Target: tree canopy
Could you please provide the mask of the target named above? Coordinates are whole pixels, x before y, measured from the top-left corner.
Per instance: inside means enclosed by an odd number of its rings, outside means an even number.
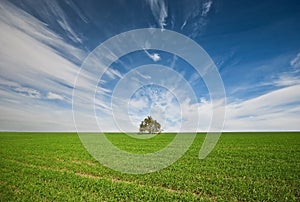
[[[139,129],[140,133],[149,133],[151,134],[156,133],[160,133],[162,131],[161,126],[159,123],[150,116],[147,117],[141,122],[140,127]]]

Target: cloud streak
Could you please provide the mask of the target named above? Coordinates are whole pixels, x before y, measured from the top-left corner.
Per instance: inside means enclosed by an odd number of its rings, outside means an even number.
[[[207,16],[207,15],[209,12],[211,8],[213,2],[210,0],[206,1],[208,2],[204,2],[202,8],[203,6],[201,16],[203,17]]]
[[[189,34],[190,38],[195,38],[201,34],[204,30],[207,25],[208,21],[208,15],[211,11],[213,5],[213,1],[211,0],[207,0],[203,1],[191,1],[191,4],[193,4],[192,10],[187,4],[183,6],[189,9],[183,9],[184,19],[183,18],[183,23],[180,28],[182,30],[186,29],[190,29],[193,30]]]
[[[290,61],[290,65],[295,68],[300,68],[300,51],[295,58],[294,58]]]
[[[69,7],[73,9],[74,13],[78,15],[81,20],[86,21],[86,19],[82,13],[73,2],[69,1],[64,2],[55,0],[49,1],[39,1],[39,2],[32,0],[26,0],[24,4],[21,5],[26,9],[30,8],[30,10],[33,10],[43,22],[45,22],[48,26],[53,27],[58,25],[65,33],[64,37],[65,36],[67,36],[73,42],[78,44],[82,44],[83,42],[81,38],[74,30],[72,26],[69,22],[70,22],[69,17],[65,12],[62,7],[62,5],[66,3]]]
[[[43,23],[27,13],[6,1],[0,1],[0,41],[1,45],[0,54],[0,70],[1,74],[0,81],[0,98],[1,112],[0,126],[1,130],[54,130],[74,130],[71,107],[72,91],[72,87],[76,78],[79,68],[72,59],[77,57],[77,61],[82,61],[86,54],[85,52],[65,42],[61,37],[51,30]],[[96,76],[86,72],[84,85],[82,90],[90,88],[90,80]],[[66,59],[62,53],[68,53],[72,55],[71,59]],[[55,104],[54,100],[59,100],[65,103],[62,105]],[[56,122],[57,127],[54,127]],[[83,100],[85,96],[83,93]]]
[[[168,16],[168,11],[167,6],[164,0],[147,0],[147,2],[149,5],[151,9],[153,15],[157,21],[162,31],[165,27],[167,25],[166,23],[166,19]]]
[[[299,108],[300,100],[299,101],[300,93],[300,86],[299,84],[272,91],[263,95],[247,100],[235,103],[228,104],[226,111],[227,116],[225,124],[225,130],[232,131],[265,131],[288,130],[300,130],[299,124],[298,123],[300,119],[300,106]]]
[[[155,62],[158,62],[161,58],[159,54],[157,53],[150,54],[145,48],[144,51],[150,59],[151,59]]]
[[[47,99],[54,100],[64,100],[64,97],[55,93],[51,92],[48,92],[47,97]]]
[[[21,94],[25,96],[28,96],[32,98],[41,98],[40,92],[34,89],[21,87],[18,87],[14,89],[16,92]]]

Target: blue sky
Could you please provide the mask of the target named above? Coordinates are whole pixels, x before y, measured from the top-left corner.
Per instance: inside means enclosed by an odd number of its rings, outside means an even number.
[[[166,1],[162,0],[112,0],[93,1],[67,0],[63,1],[55,0],[13,0],[9,1],[3,0],[0,4],[0,73],[0,130],[25,131],[75,131],[72,109],[72,94],[75,81],[85,59],[92,51],[109,38],[130,30],[145,28],[156,28],[175,31],[193,39],[207,52],[215,64],[223,81],[227,99],[224,131],[300,130],[300,4],[298,0],[259,1],[247,0],[243,1],[195,0]],[[82,86],[82,98],[92,89],[95,93],[95,112],[91,113],[83,107],[79,109],[82,116],[80,122],[85,130],[118,131],[137,131],[139,122],[147,115],[151,115],[162,123],[165,131],[181,131],[198,130],[204,131],[209,128],[212,111],[210,94],[201,77],[189,63],[182,58],[167,52],[145,48],[128,54],[115,61],[101,78],[88,72]],[[145,85],[133,92],[123,105],[112,97],[120,82],[126,88],[130,88],[130,80],[126,77],[146,79],[147,75],[137,71],[130,73],[141,66],[150,64],[165,66],[183,77],[182,82],[188,82],[197,98],[192,100],[183,88],[184,84],[179,81],[177,77],[158,75],[152,75],[173,84],[176,94],[171,90],[158,85]],[[87,121],[89,116],[95,116],[98,122],[97,126]],[[91,85],[90,80],[97,77],[99,81],[97,86]],[[193,123],[196,119],[200,127],[196,128],[184,123]],[[116,110],[116,106],[125,106]]]

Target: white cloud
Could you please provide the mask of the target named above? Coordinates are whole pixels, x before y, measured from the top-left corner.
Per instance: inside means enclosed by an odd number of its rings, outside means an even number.
[[[206,17],[209,12],[211,8],[213,2],[211,0],[207,0],[209,1],[203,3],[203,6],[201,16]]]
[[[156,62],[160,60],[160,58],[159,54],[155,53],[152,55],[151,54],[151,59]]]
[[[155,62],[159,61],[161,58],[158,53],[150,54],[145,48],[144,51],[148,56],[150,58]]]
[[[60,26],[65,32],[66,36],[74,42],[80,44],[82,44],[82,39],[76,33],[73,29],[69,22],[69,18],[66,14],[61,6],[61,2],[56,0],[46,1],[38,1],[38,2],[34,0],[25,0],[27,1],[23,5],[25,8],[28,7],[35,12],[35,13],[42,21],[51,26]],[[83,15],[79,10],[74,4],[75,3],[70,2],[69,4],[72,9],[74,9],[74,11],[77,15],[79,13],[81,15],[78,15],[81,19],[85,19]]]
[[[76,64],[62,56],[61,53],[64,52],[74,55],[72,56],[81,62],[87,53],[68,44],[57,34],[51,30],[43,23],[32,16],[6,1],[0,1],[0,42],[1,46],[0,53],[0,70],[1,74],[0,81],[1,88],[0,93],[1,116],[0,123],[0,130],[54,130],[74,130],[71,107],[72,90],[79,68]],[[80,88],[83,102],[88,99],[87,94],[96,87],[91,85],[93,80],[97,79],[97,76],[89,72],[82,72],[83,77]],[[67,109],[62,106],[49,105],[49,99],[62,99],[70,106]],[[57,124],[56,128],[53,126]]]
[[[208,100],[206,98],[202,97],[200,99],[200,103],[208,104]]]
[[[188,25],[190,30],[189,33],[189,37],[194,38],[198,36],[204,31],[207,25],[208,21],[208,15],[212,8],[213,2],[212,0],[208,0],[200,1],[194,0],[196,1],[191,1],[191,4],[185,5],[183,7],[183,13],[184,17],[182,27],[181,25],[181,30]],[[193,4],[193,5],[191,9],[190,5]]]
[[[183,29],[186,25],[187,24],[187,20],[185,20],[180,29],[183,30]]]
[[[0,16],[1,24],[3,23],[3,26],[9,26],[10,30],[5,30],[9,27],[0,30],[3,31],[12,31],[15,29],[24,34],[50,47],[55,47],[55,51],[59,51],[62,54],[66,54],[77,62],[81,62],[86,56],[85,52],[69,44],[64,42],[61,37],[49,29],[46,24],[38,20],[29,14],[10,3],[6,1],[1,1],[1,6],[2,8]],[[38,3],[42,4],[43,9],[38,6],[33,6],[41,15],[48,19],[54,19],[52,14],[45,12],[49,10],[47,5],[43,5],[47,2],[38,2],[34,1],[28,4],[34,4]],[[46,1],[51,5],[52,10],[55,10],[58,5],[55,6],[56,3]],[[15,31],[14,35],[18,34]],[[46,11],[42,10],[46,8]],[[16,45],[16,43],[12,43],[12,44]],[[10,43],[13,41],[6,42]],[[22,44],[19,45],[22,46]]]
[[[156,69],[149,65],[149,69],[139,69],[132,72],[131,74],[127,75],[128,79],[132,77],[138,76],[138,80],[133,80],[123,89],[115,92],[117,96],[115,102],[111,103],[113,108],[117,114],[117,118],[116,119],[119,124],[120,130],[127,131],[138,131],[138,125],[146,116],[151,115],[162,124],[163,129],[166,131],[196,131],[198,128],[197,124],[198,112],[198,107],[201,107],[202,111],[201,115],[201,130],[207,129],[206,123],[209,122],[210,118],[207,112],[211,110],[209,106],[207,110],[204,110],[204,106],[210,105],[208,102],[198,104],[187,99],[191,94],[188,84],[177,72],[177,74],[171,73],[175,71],[168,68],[164,69]],[[129,98],[125,92],[125,89],[135,89],[139,86],[143,86],[137,91],[133,91],[134,95]],[[154,76],[152,80],[143,79],[138,75],[146,73],[150,77]],[[128,111],[126,107],[121,108],[118,106],[128,106]],[[148,86],[149,82],[156,84]],[[120,83],[120,87],[126,84]],[[166,79],[165,75],[169,75]],[[130,96],[133,92],[129,92]]]
[[[118,77],[119,78],[123,78],[123,76],[119,71],[115,69],[109,68],[105,73],[112,79],[114,79]]]
[[[129,116],[131,120],[132,125],[136,127],[135,129],[137,132],[138,128],[137,127],[139,122],[143,120],[145,117],[150,115],[160,123],[161,123],[162,127],[165,131],[180,131],[181,121],[181,111],[180,107],[173,94],[165,89],[157,86],[147,86],[137,91],[133,98],[131,98],[129,102],[128,109]]]
[[[75,5],[73,1],[66,1],[66,2],[75,12],[81,19],[83,21],[86,23],[88,23],[88,19],[87,18],[83,13],[84,12],[81,12],[79,7]]]
[[[290,61],[290,65],[295,68],[300,68],[300,51],[295,58],[294,58]]]
[[[283,74],[279,76],[279,78],[273,81],[272,84],[273,85],[281,87],[286,86],[291,86],[295,85],[300,84],[300,77],[286,73],[287,74]]]
[[[138,76],[139,75],[142,79],[146,79],[147,80],[151,79],[151,76],[150,76],[146,74],[141,74],[140,72],[136,72]]]
[[[227,115],[225,125],[225,130],[242,131],[258,131],[263,130],[267,131],[286,130],[300,130],[299,122],[300,118],[300,85],[295,85],[272,91],[263,95],[249,100],[241,101],[237,103],[232,103],[227,106],[226,113]]]
[[[27,96],[34,98],[41,98],[41,95],[39,91],[31,88],[19,87],[18,87],[14,89],[16,92],[21,94]]]
[[[50,91],[47,95],[47,99],[58,100],[64,100],[64,97],[58,94],[51,92]]]
[[[157,21],[162,31],[163,30],[166,25],[166,19],[168,15],[167,7],[164,0],[147,0],[148,4],[149,4],[153,15]]]

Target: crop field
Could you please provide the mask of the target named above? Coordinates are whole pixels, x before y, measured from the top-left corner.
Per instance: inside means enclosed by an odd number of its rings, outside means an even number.
[[[82,144],[76,133],[17,133],[1,132],[0,137],[0,201],[140,201],[273,201],[300,201],[300,133],[293,132],[269,133],[223,133],[212,153],[203,160],[198,160],[198,154],[206,134],[198,134],[194,142],[185,155],[172,165],[157,172],[139,175],[121,173],[110,169],[102,165],[91,157]],[[106,134],[112,143],[122,149],[135,153],[143,153],[152,152],[162,148],[174,139],[174,134],[161,134],[147,140],[128,138],[123,134]]]

